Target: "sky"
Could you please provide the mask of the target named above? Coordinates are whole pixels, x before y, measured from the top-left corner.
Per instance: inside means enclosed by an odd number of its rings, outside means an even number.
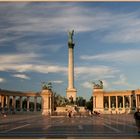
[[[77,96],[81,96],[88,100],[92,96],[93,88],[92,82],[100,83],[98,80],[102,80],[104,85],[104,90],[132,90],[139,89],[140,85],[139,77],[140,73],[140,2],[18,2],[1,2],[0,5],[0,88],[3,89],[18,91],[32,91],[36,92],[41,91],[42,82],[52,82],[53,91],[62,96],[66,96],[66,90],[68,86],[68,77],[67,73],[68,67],[68,32],[74,29],[74,34],[73,39],[75,44],[74,51],[74,79],[75,87],[77,90]]]

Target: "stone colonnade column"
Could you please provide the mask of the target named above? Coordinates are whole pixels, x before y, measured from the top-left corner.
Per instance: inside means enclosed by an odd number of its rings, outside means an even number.
[[[138,106],[138,95],[136,93],[136,109]]]
[[[38,111],[37,110],[36,106],[37,108],[37,97],[35,95],[34,100],[34,112]]]
[[[20,96],[20,111],[22,111],[22,96]]]
[[[1,108],[2,100],[2,95],[0,95],[0,106]]]
[[[15,104],[16,106],[15,101],[15,96],[13,96],[12,102],[12,106],[15,111]]]
[[[108,96],[109,100],[109,111],[111,109],[111,105],[110,96]]]
[[[27,111],[29,111],[29,98],[31,97],[27,96]]]
[[[123,107],[125,110],[125,100],[123,95]]]
[[[2,109],[4,106],[4,96],[2,94],[2,99],[1,97],[2,103]]]
[[[52,96],[50,94],[49,101],[50,105],[49,110],[50,108],[50,115],[51,113],[52,109],[51,111],[52,105]]]
[[[7,108],[9,108],[10,102],[9,101],[10,99],[8,95],[6,97],[6,102]]]
[[[129,107],[131,110],[132,106],[132,99],[130,94],[129,96]]]
[[[116,98],[116,108],[118,108],[118,96],[114,97]]]
[[[14,110],[16,109],[16,96],[14,95],[9,95],[11,96],[7,95],[0,95],[0,105],[3,109],[5,106],[6,105],[8,109],[10,109],[10,105]],[[22,107],[23,101],[22,100],[23,96],[19,96],[19,107],[21,112],[23,107],[23,105]],[[37,96],[34,96],[34,111],[37,111]],[[30,96],[26,96],[27,98],[27,110],[28,112],[30,107],[29,106],[29,100]],[[11,105],[10,103],[11,99],[12,100]],[[50,101],[51,103],[51,98]]]

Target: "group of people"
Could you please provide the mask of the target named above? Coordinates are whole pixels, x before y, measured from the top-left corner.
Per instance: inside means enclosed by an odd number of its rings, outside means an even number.
[[[7,116],[8,112],[8,110],[7,106],[3,107],[0,106],[0,112],[5,118]]]
[[[9,112],[13,114],[15,114],[14,108],[12,107],[11,106],[10,111],[7,106],[4,107],[0,106],[0,114],[4,116],[2,117],[7,117],[7,115]]]

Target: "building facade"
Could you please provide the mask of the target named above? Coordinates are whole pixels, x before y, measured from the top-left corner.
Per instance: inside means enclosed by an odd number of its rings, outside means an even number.
[[[140,89],[135,90],[131,90],[115,91],[104,91],[102,87],[101,89],[100,87],[98,88],[94,88],[93,91],[93,111],[95,111],[99,112],[103,114],[115,114],[130,113],[134,113],[136,110],[140,105]]]
[[[53,107],[53,94],[51,90],[42,90],[42,91],[38,93],[32,92],[26,92],[14,91],[4,90],[0,89],[0,106],[2,109],[6,108],[8,112],[12,111],[16,112],[17,111],[28,111],[26,112],[32,111],[36,112],[38,111],[42,111],[42,115],[48,115],[52,113]]]

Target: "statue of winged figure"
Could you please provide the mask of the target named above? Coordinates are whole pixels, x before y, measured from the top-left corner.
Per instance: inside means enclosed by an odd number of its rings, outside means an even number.
[[[69,30],[68,37],[68,43],[73,43],[73,40],[74,30],[70,31]]]

